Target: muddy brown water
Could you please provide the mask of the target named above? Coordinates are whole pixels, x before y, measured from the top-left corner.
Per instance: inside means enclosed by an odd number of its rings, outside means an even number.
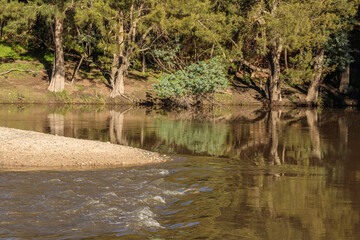
[[[355,109],[286,109],[269,111],[251,108],[227,108],[195,112],[171,112],[147,109],[115,109],[90,106],[73,107],[0,105],[0,126],[36,131],[78,138],[90,139],[132,146],[163,153],[174,156],[173,161],[162,164],[115,169],[77,169],[62,171],[32,169],[25,171],[0,169],[0,238],[5,239],[360,239],[360,113]]]

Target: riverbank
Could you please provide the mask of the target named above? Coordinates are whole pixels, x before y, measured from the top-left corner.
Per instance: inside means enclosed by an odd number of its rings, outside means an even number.
[[[0,103],[11,104],[84,104],[109,105],[125,105],[148,104],[154,104],[159,103],[153,85],[159,82],[157,73],[143,73],[135,70],[130,71],[124,82],[125,86],[125,93],[127,97],[110,98],[110,86],[105,77],[99,71],[96,67],[92,66],[87,69],[82,69],[73,83],[67,81],[65,85],[65,90],[60,93],[52,93],[47,90],[49,83],[49,74],[41,63],[36,61],[18,60],[13,60],[0,65],[0,72],[5,72],[11,69],[28,69],[37,70],[36,74],[31,72],[26,72],[12,71],[5,75],[0,75]],[[264,100],[260,92],[243,84],[241,84],[215,94],[215,104],[226,105],[262,105]],[[71,71],[75,64],[70,62],[67,66],[66,79],[71,79]]]
[[[65,85],[65,90],[60,93],[52,93],[47,90],[49,83],[49,73],[43,63],[35,60],[20,60],[8,59],[0,64],[0,72],[5,72],[14,69],[27,69],[31,72],[17,71],[12,71],[4,75],[0,75],[0,103],[9,104],[80,104],[107,105],[118,105],[161,104],[154,90],[154,84],[158,83],[159,74],[153,73],[144,73],[134,70],[130,71],[125,80],[125,91],[126,97],[110,98],[110,86],[105,77],[96,66],[91,66],[85,67],[79,71],[78,77],[73,82],[67,81]],[[263,91],[256,85],[241,81],[240,75],[237,80],[232,80],[229,88],[223,91],[215,93],[215,97],[214,102],[209,102],[209,104],[215,103],[217,105],[240,105],[244,106],[263,105],[267,105],[267,101]],[[358,105],[358,100],[352,98],[344,94],[340,94],[335,86],[327,85],[322,88],[319,104],[329,106],[353,106]],[[291,106],[303,105],[306,96],[305,91],[284,83],[282,89],[283,94],[282,105]],[[68,62],[66,74],[66,79],[71,79],[72,71],[75,66],[76,62]],[[265,81],[259,79],[255,81]]]
[[[5,167],[37,167],[41,168],[76,167],[105,167],[141,165],[153,163],[165,162],[168,158],[157,153],[147,151],[135,148],[113,144],[96,141],[83,140],[65,137],[15,129],[0,127],[0,166]]]

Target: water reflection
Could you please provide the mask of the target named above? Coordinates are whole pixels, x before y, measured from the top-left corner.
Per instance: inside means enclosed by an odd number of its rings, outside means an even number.
[[[312,144],[312,156],[317,159],[321,159],[320,139],[320,135],[318,127],[318,115],[316,111],[317,110],[306,110],[306,114],[307,122],[309,127],[311,146]]]
[[[2,105],[0,109],[0,125],[17,128],[37,131],[77,138],[91,139],[143,148],[169,154],[186,154],[202,156],[224,157],[234,159],[246,159],[257,166],[268,165],[280,165],[286,163],[296,165],[313,165],[321,164],[321,160],[326,158],[328,163],[338,158],[342,158],[347,155],[348,151],[350,128],[354,128],[353,122],[358,120],[358,111],[349,111],[335,110],[322,112],[312,109],[283,109],[277,110],[251,109],[217,109],[213,111],[193,112],[164,112],[160,110],[138,109],[104,109],[72,108],[62,109],[36,106],[32,107],[20,107]]]
[[[124,123],[124,115],[127,111],[120,112],[112,110],[110,112],[110,120],[109,129],[110,141],[113,143],[115,143],[123,145],[128,145],[128,143],[125,136],[124,135],[123,127]]]
[[[57,237],[84,237],[98,239],[111,239],[115,238],[134,239],[154,238],[159,239],[190,239],[194,238],[237,239],[360,239],[360,113],[356,110],[275,109],[271,110],[246,108],[221,109],[197,112],[169,112],[153,109],[104,109],[61,109],[49,107],[19,107],[2,105],[0,109],[0,125],[80,138],[92,139],[148,149],[178,156],[174,161],[161,165],[103,171],[22,173],[18,172],[1,172],[0,201],[0,237],[13,237],[15,232],[20,237],[26,238],[23,225],[30,233],[47,235],[49,231],[62,232]],[[76,232],[61,222],[66,212],[73,220],[70,225],[76,227]],[[60,185],[52,179],[58,179],[66,184]],[[30,220],[39,223],[34,225],[26,225]],[[35,186],[41,186],[35,192]],[[55,210],[50,206],[58,206]]]
[[[51,134],[55,135],[64,136],[65,123],[64,119],[64,115],[56,113],[52,113],[48,115],[50,131]]]

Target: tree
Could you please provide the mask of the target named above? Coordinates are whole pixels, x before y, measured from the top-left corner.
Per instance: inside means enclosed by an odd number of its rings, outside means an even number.
[[[69,10],[73,9],[74,5],[74,0],[35,0],[35,6],[36,4],[40,15],[44,17],[50,25],[52,35],[55,48],[54,53],[54,58],[50,83],[48,90],[52,92],[60,92],[64,90],[65,86],[65,69],[64,50],[63,41],[64,21]]]
[[[90,17],[102,36],[102,42],[97,46],[104,49],[105,54],[112,55],[112,59],[110,77],[110,81],[112,89],[110,97],[114,98],[118,96],[125,96],[124,79],[127,72],[130,66],[131,60],[136,53],[146,51],[146,44],[147,38],[150,33],[161,20],[163,16],[161,8],[157,1],[153,0],[130,0],[118,1],[112,0],[108,1],[102,0],[93,0],[90,8],[87,9],[83,12]],[[140,46],[145,48],[140,49]]]
[[[282,70],[281,63],[281,59],[282,53],[288,49],[297,47],[299,39],[296,37],[304,31],[304,27],[301,23],[304,10],[300,5],[301,1],[291,0],[278,0],[270,1],[263,0],[259,1],[249,1],[252,5],[245,16],[249,26],[244,28],[243,32],[237,35],[237,39],[234,39],[234,42],[238,42],[240,38],[244,39],[242,44],[235,44],[235,48],[240,48],[237,52],[241,56],[230,61],[238,61],[254,71],[261,71],[269,75],[265,91],[268,98],[273,105],[282,102],[281,89],[281,74]],[[252,63],[257,55],[258,60],[258,64]],[[245,58],[251,57],[250,61]],[[265,62],[260,59],[266,60]]]
[[[32,6],[21,1],[16,1],[0,0],[0,37],[12,43],[17,43],[23,45],[25,45],[27,41],[31,38],[30,30],[33,23],[36,18],[36,14]]]
[[[163,31],[168,44],[171,45],[180,46],[178,52],[180,61],[186,66],[198,61],[209,59],[218,55],[226,56],[225,43],[230,34],[232,27],[226,23],[226,17],[225,12],[217,11],[214,6],[215,1],[209,0],[204,0],[200,1],[196,0],[169,0],[164,3],[164,8],[166,12],[166,20],[163,25]],[[172,44],[175,42],[181,44]]]
[[[271,103],[281,102],[282,98],[281,93],[281,86],[284,78],[291,84],[300,82],[298,78],[310,78],[310,86],[309,86],[306,101],[312,104],[317,103],[318,90],[323,77],[324,69],[326,62],[326,51],[325,46],[328,40],[337,33],[349,31],[351,24],[351,20],[356,12],[357,0],[349,1],[327,0],[323,1],[309,0],[304,1],[296,0],[275,0],[273,1],[261,0],[259,1],[247,1],[248,10],[244,15],[234,14],[240,19],[248,19],[248,26],[244,26],[242,31],[238,34],[234,35],[233,42],[237,54],[232,61],[237,61],[245,65],[253,71],[260,71],[269,74],[266,92],[267,96]],[[288,57],[289,55],[293,65],[289,67]],[[239,39],[243,39],[242,43]],[[261,59],[266,60],[266,63]]]
[[[320,85],[324,78],[324,72],[330,72],[337,67],[340,69],[345,70],[345,66],[350,63],[351,59],[347,51],[343,48],[345,52],[336,54],[331,54],[334,50],[334,45],[329,44],[352,29],[354,22],[353,20],[356,13],[359,0],[342,1],[328,0],[320,2],[315,0],[309,0],[304,4],[304,8],[310,9],[306,17],[311,25],[309,33],[309,37],[310,41],[304,44],[303,47],[308,48],[313,54],[313,60],[309,63],[313,65],[313,71],[306,97],[306,102],[311,105],[317,105]],[[346,47],[346,42],[343,36],[341,40],[345,43],[344,47]]]

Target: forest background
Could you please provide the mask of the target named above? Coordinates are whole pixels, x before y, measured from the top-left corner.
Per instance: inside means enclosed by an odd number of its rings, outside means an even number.
[[[26,0],[20,1],[0,0],[0,101],[38,103],[61,102],[70,103],[161,104],[187,108],[204,104],[244,104],[297,105],[357,105],[360,94],[360,61],[359,0],[152,0]]]

